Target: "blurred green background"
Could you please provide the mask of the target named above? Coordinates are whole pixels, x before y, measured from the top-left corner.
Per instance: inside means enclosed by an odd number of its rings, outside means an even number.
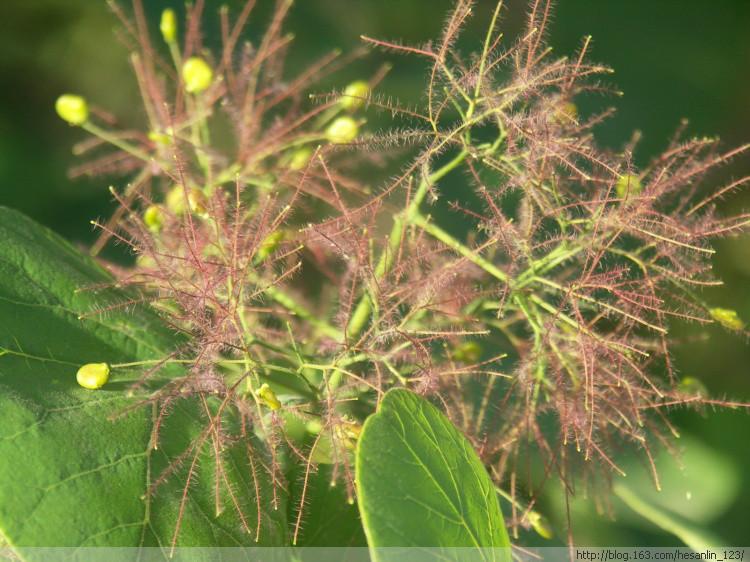
[[[135,83],[129,70],[127,50],[113,35],[118,23],[102,0],[1,0],[0,15],[0,204],[19,209],[84,247],[95,239],[88,220],[111,213],[113,206],[106,188],[111,183],[123,187],[126,178],[69,178],[68,171],[77,164],[70,147],[84,136],[57,119],[52,106],[60,92],[77,92],[119,116],[124,124],[138,124],[142,120]],[[635,158],[643,164],[663,148],[683,116],[689,118],[691,135],[719,135],[729,148],[750,141],[750,0],[559,0],[549,38],[557,53],[572,53],[586,33],[594,36],[592,58],[616,69],[610,83],[626,93],[621,99],[603,100],[619,107],[616,116],[598,129],[602,143],[613,148],[624,144],[636,128],[645,135]],[[750,545],[750,415],[739,410],[699,413],[674,412],[680,427],[699,441],[692,471],[693,484],[704,483],[714,505],[661,495],[663,503],[684,515],[693,509],[699,522],[731,545]],[[290,63],[292,70],[333,48],[350,49],[360,44],[359,34],[421,43],[437,35],[451,2],[447,0],[297,0],[287,27],[297,35]],[[750,401],[750,347],[745,338],[713,329],[678,328],[685,341],[674,350],[681,373],[699,377],[714,394]],[[750,236],[719,243],[714,268],[727,285],[705,295],[712,304],[736,309],[750,321]],[[337,88],[374,70],[384,58],[395,64],[382,90],[410,103],[421,97],[425,67],[417,61],[378,52],[357,63],[322,88]],[[652,545],[675,543],[672,539],[623,515],[615,526],[594,516],[574,529],[582,544]],[[494,1],[481,0],[461,46],[478,46]],[[509,0],[504,23],[510,37],[518,32],[525,14],[525,0]],[[716,183],[750,174],[750,156],[742,156],[725,169]],[[219,44],[215,15],[219,2],[208,0],[207,44]],[[163,7],[179,7],[177,1],[144,0],[155,29]],[[750,209],[750,195],[736,195],[723,202],[728,210]],[[600,98],[580,102],[583,114],[603,104]],[[248,34],[261,27],[267,7],[261,7]],[[455,196],[458,184],[444,186]],[[227,2],[233,8],[241,4],[236,0]]]

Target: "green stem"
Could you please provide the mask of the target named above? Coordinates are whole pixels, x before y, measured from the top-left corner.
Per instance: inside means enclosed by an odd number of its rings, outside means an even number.
[[[464,161],[468,154],[467,150],[461,150],[453,159],[421,181],[409,204],[404,211],[395,217],[385,250],[381,255],[374,272],[375,280],[381,280],[391,268],[402,242],[405,228],[419,212],[419,208],[431,186],[457,167]],[[364,329],[372,313],[373,303],[371,295],[365,294],[361,298],[352,315],[346,329],[346,337],[350,340],[359,336]]]
[[[337,341],[343,341],[343,333],[333,326],[322,320],[314,313],[299,303],[291,296],[274,286],[268,286],[262,290],[267,295],[296,316],[312,324],[320,333]]]
[[[509,283],[510,279],[508,275],[490,262],[484,259],[473,250],[462,243],[420,214],[416,214],[412,217],[410,222],[446,245],[497,279],[505,283]]]
[[[153,159],[150,155],[136,147],[120,139],[116,136],[90,122],[87,122],[81,125],[83,129],[118,148],[145,162],[150,163]]]

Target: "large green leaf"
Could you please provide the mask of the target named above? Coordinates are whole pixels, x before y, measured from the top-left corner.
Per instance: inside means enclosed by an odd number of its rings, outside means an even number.
[[[162,357],[180,342],[155,314],[144,307],[101,312],[105,308],[128,297],[111,289],[92,290],[93,285],[112,283],[109,274],[57,236],[15,212],[0,208],[0,473],[0,535],[22,554],[24,546],[170,546],[179,519],[178,546],[247,546],[288,544],[285,496],[278,490],[278,509],[272,509],[272,489],[261,458],[250,459],[244,443],[227,449],[222,456],[226,477],[216,502],[214,456],[209,443],[199,458],[184,503],[182,499],[191,458],[149,496],[146,491],[167,466],[191,444],[204,426],[197,403],[188,400],[178,401],[161,430],[160,448],[153,450],[148,446],[156,414],[150,407],[141,407],[124,416],[114,416],[139,398],[128,398],[124,389],[141,374],[138,370],[113,370],[111,382],[99,391],[87,391],[76,384],[76,367],[87,362],[125,363]],[[260,518],[258,543],[254,531]],[[256,456],[263,447],[253,443]]]
[[[438,409],[425,400],[406,390],[395,389],[388,392],[383,399],[378,412],[366,421],[358,446],[356,464],[356,477],[360,509],[366,536],[371,547],[480,547],[485,548],[508,547],[509,541],[494,486],[479,458],[469,442]],[[504,557],[502,552],[489,551],[489,558]]]

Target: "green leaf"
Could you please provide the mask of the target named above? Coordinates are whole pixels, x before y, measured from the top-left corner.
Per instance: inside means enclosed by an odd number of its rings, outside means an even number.
[[[425,400],[406,390],[394,389],[385,394],[377,413],[367,419],[357,448],[356,472],[359,506],[368,542],[371,547],[509,547],[509,541],[494,486],[477,454],[469,442],[438,409]],[[503,555],[490,551],[491,557]]]
[[[141,375],[141,371],[113,368],[110,380],[101,390],[86,390],[76,385],[77,366],[90,362],[120,363],[162,358],[182,342],[155,314],[145,307],[104,309],[122,303],[130,297],[112,289],[93,290],[94,285],[111,285],[110,275],[55,234],[13,211],[0,208],[0,535],[24,557],[23,546],[169,546],[180,521],[177,546],[247,546],[288,544],[285,496],[278,490],[278,509],[272,509],[272,486],[263,469],[262,445],[252,442],[255,457],[250,457],[244,443],[230,448],[221,455],[226,480],[215,495],[215,462],[210,440],[199,452],[189,487],[185,486],[194,455],[189,456],[162,485],[147,493],[160,474],[187,448],[206,425],[197,401],[179,400],[160,430],[160,447],[154,451],[149,444],[157,413],[150,407],[140,407],[127,414],[116,416],[139,398],[128,398],[124,390]],[[255,533],[260,518],[258,542]]]

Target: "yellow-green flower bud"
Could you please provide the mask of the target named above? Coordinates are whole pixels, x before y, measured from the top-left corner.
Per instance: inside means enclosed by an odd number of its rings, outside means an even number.
[[[150,205],[145,209],[143,216],[143,220],[149,230],[155,233],[160,231],[163,226],[165,217],[164,212],[160,206],[156,205]]]
[[[199,189],[193,188],[188,191],[188,200],[190,211],[194,214],[203,217],[207,216],[207,209],[208,201],[204,193]]]
[[[255,257],[256,263],[260,263],[266,259],[274,252],[280,243],[280,242],[284,240],[286,233],[280,229],[269,234],[261,243]]]
[[[314,419],[307,422],[305,426],[306,431],[311,434],[316,435],[322,431],[323,427],[322,423],[318,419]]]
[[[578,109],[575,103],[571,102],[566,102],[557,107],[553,115],[554,120],[561,125],[569,125],[578,121],[579,114],[578,113]]]
[[[260,401],[270,409],[275,411],[280,409],[282,405],[275,393],[267,383],[263,383],[259,389],[255,392]]]
[[[347,116],[343,116],[334,120],[325,131],[325,136],[327,140],[333,144],[346,144],[351,142],[356,139],[359,129],[358,123],[352,118]]]
[[[365,81],[356,81],[351,83],[346,87],[340,100],[341,107],[348,111],[352,112],[358,110],[364,105],[368,98],[370,93],[370,89],[369,84]]]
[[[709,311],[712,318],[726,328],[735,331],[742,331],[745,327],[744,322],[739,318],[738,314],[735,310],[722,308],[713,308]]]
[[[163,38],[166,43],[171,44],[176,41],[177,33],[177,19],[174,10],[168,8],[163,11],[161,15],[160,26],[160,30]]]
[[[313,154],[313,150],[307,146],[302,148],[298,149],[291,154],[288,161],[288,168],[294,171],[299,171],[305,168],[308,164]]]
[[[554,534],[548,520],[541,514],[532,510],[528,515],[529,522],[534,530],[543,538],[548,540],[553,538]]]
[[[211,68],[205,60],[199,57],[191,57],[184,62],[182,69],[182,75],[185,86],[185,90],[190,93],[199,93],[209,88],[213,79],[213,72]]]
[[[688,376],[681,379],[677,386],[678,391],[691,396],[707,396],[708,392],[704,384],[697,378]]]
[[[168,209],[177,216],[184,214],[187,209],[185,191],[182,185],[175,185],[167,194],[165,198],[165,203]]]
[[[342,424],[340,428],[340,432],[343,437],[347,440],[355,442],[360,437],[362,430],[362,425],[357,421],[350,418],[346,417],[342,420]]]
[[[176,215],[183,215],[188,209],[194,214],[201,216],[206,215],[208,202],[204,193],[199,188],[192,188],[187,190],[187,197],[184,188],[180,185],[175,185],[167,194],[165,198],[165,203],[168,209]]]
[[[135,264],[137,268],[146,269],[152,269],[157,267],[157,264],[153,257],[147,254],[139,254],[136,258]]]
[[[80,126],[88,120],[89,112],[86,100],[81,96],[69,94],[65,94],[58,97],[55,106],[56,111],[62,119],[72,125]]]
[[[465,341],[458,345],[454,350],[452,355],[453,355],[454,360],[469,364],[477,363],[481,359],[482,347],[477,341]]]
[[[79,385],[85,388],[93,390],[99,389],[106,384],[109,378],[110,368],[107,363],[90,363],[81,366],[77,372],[76,378]]]
[[[626,199],[632,196],[638,196],[642,191],[643,187],[640,180],[636,175],[630,174],[624,174],[619,177],[615,187],[618,198],[622,199]]]
[[[149,141],[150,140],[156,144],[164,146],[169,146],[172,142],[172,137],[168,134],[160,132],[154,131],[150,131],[148,134]]]

